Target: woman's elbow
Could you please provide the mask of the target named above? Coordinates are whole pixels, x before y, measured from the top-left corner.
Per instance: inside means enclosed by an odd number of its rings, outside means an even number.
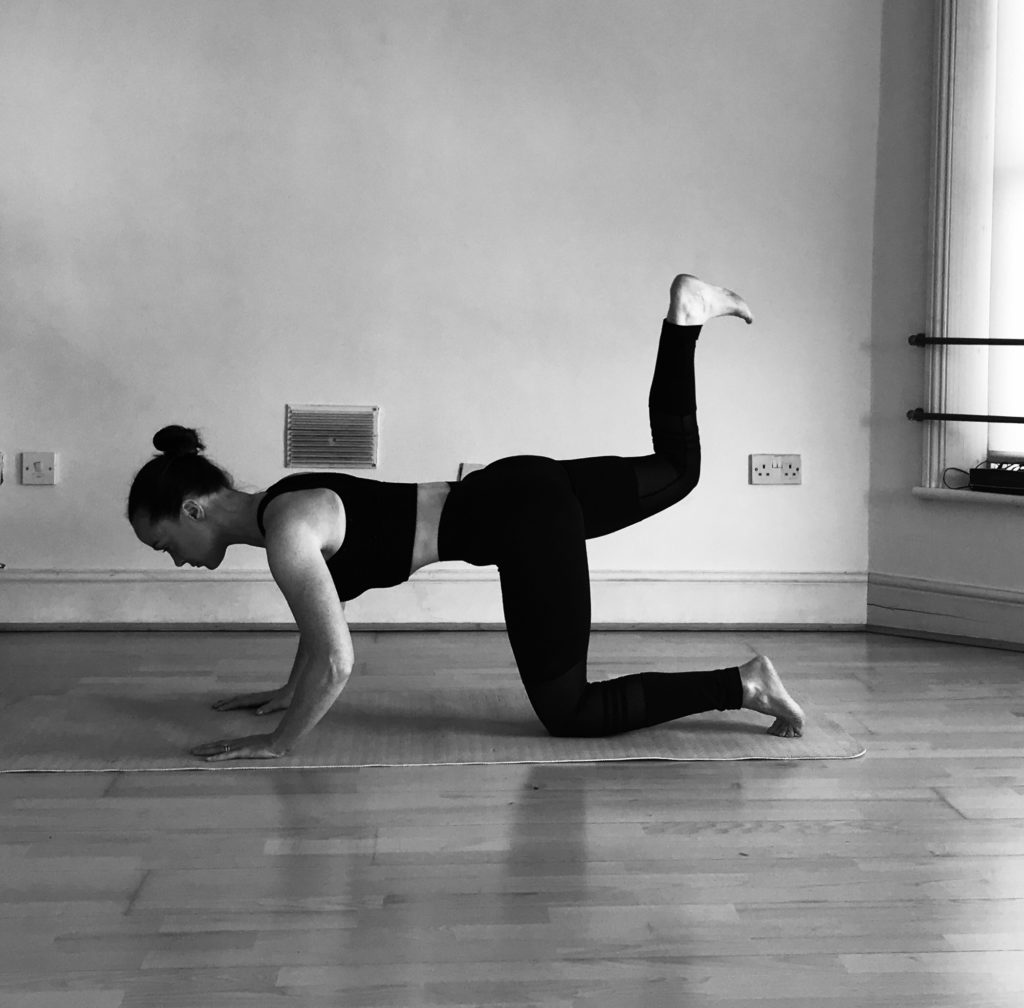
[[[343,655],[330,655],[323,666],[323,677],[326,686],[339,692],[345,687],[351,675],[354,663],[350,657]]]

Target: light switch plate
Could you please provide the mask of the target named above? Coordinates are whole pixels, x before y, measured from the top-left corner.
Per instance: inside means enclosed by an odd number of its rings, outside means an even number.
[[[22,452],[21,457],[22,485],[54,485],[56,481],[56,454],[51,452]]]

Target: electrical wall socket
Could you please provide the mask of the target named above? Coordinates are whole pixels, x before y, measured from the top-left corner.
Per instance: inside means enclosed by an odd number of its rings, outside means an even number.
[[[772,454],[755,454],[749,456],[749,485],[796,485],[802,483],[802,469],[801,456],[797,454],[776,455]]]

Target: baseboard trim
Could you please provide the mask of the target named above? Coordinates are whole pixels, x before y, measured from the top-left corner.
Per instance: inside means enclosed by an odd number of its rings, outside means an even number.
[[[899,635],[1015,650],[1024,647],[1024,592],[891,574],[878,572],[868,574],[867,622],[870,629]]]
[[[595,630],[674,630],[755,632],[860,630],[1014,650],[1024,647],[1024,592],[877,572],[756,572],[594,571],[591,576],[592,620]],[[268,572],[113,571],[7,571],[0,573],[0,630],[119,631],[180,630],[226,632],[256,630],[295,631],[290,611]],[[403,585],[384,591],[370,591],[345,607],[350,626],[368,630],[491,630],[504,628],[499,587],[495,569],[440,564],[419,573]]]
[[[237,633],[268,632],[297,633],[295,624],[279,623],[170,623],[150,624],[128,623],[0,623],[0,633],[91,633],[95,632],[146,633]],[[688,624],[646,623],[592,623],[592,632],[686,632],[723,633],[864,632],[871,629],[862,624]],[[505,632],[505,623],[353,623],[348,626],[353,633],[366,632]]]
[[[959,645],[1009,651],[1020,653],[1024,651],[1024,644],[1009,641],[959,636],[937,633],[921,630],[906,630],[894,628],[884,628],[869,626],[864,631],[873,635],[889,637],[897,637],[916,640]]]
[[[266,627],[292,625],[292,615],[268,572],[124,571],[7,571],[0,573],[0,626],[19,627],[86,625],[148,627],[169,625]],[[599,571],[590,572],[593,625],[688,627],[754,626],[864,626],[868,575],[858,572]],[[371,591],[346,605],[346,618],[353,626],[503,626],[502,602],[496,569],[443,563],[419,572],[404,584],[382,591]]]

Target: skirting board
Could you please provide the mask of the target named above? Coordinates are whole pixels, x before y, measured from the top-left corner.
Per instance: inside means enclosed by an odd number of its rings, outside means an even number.
[[[872,572],[868,577],[867,622],[870,629],[960,643],[983,642],[1016,650],[1024,643],[1024,592],[945,582]]]
[[[880,573],[666,572],[594,571],[591,577],[594,628],[779,629],[862,630],[1015,649],[1024,645],[1024,593]],[[261,629],[294,627],[291,614],[269,575],[261,571],[228,573],[92,571],[6,571],[0,573],[0,629],[62,628],[147,629],[161,628]],[[439,569],[420,572],[403,586],[367,593],[345,607],[350,625],[363,628],[484,629],[503,627],[500,592],[494,570],[486,569]]]
[[[8,571],[0,573],[0,626],[46,626],[56,624],[241,626],[292,625],[291,613],[268,573],[258,571],[200,573],[191,571]],[[864,626],[867,574],[843,572],[676,572],[592,571],[591,580],[593,625],[682,626],[783,625]],[[353,626],[409,624],[427,627],[504,625],[501,596],[495,569],[459,567],[423,570],[404,584],[385,590],[371,591],[346,605],[346,617]]]
[[[259,632],[264,633],[294,633],[298,630],[294,623],[165,623],[153,624],[131,623],[95,623],[69,622],[37,624],[0,623],[0,633],[38,633],[45,632],[78,633],[88,632],[125,633],[216,633],[233,634]],[[744,623],[708,624],[591,623],[593,632],[629,632],[656,631],[745,634],[760,633],[882,633],[864,625],[848,624],[750,624]],[[464,623],[350,623],[348,628],[355,633],[452,632],[505,632],[505,623],[468,624]],[[991,642],[989,646],[1000,647],[999,642]]]

